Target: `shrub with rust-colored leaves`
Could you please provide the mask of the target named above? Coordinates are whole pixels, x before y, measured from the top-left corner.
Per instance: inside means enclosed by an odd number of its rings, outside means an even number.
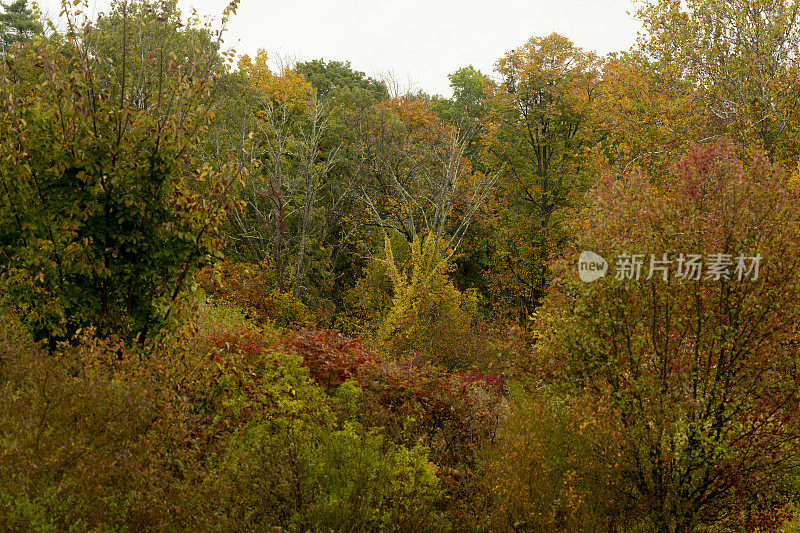
[[[359,369],[366,363],[378,361],[377,356],[366,350],[359,340],[347,337],[334,330],[323,330],[321,331],[305,331],[300,333],[291,341],[290,346],[303,357],[304,363],[309,369],[312,377],[328,391],[334,390],[346,380],[357,378]]]
[[[361,420],[370,427],[382,427],[398,441],[412,445],[420,440],[430,447],[433,460],[445,464],[470,463],[478,449],[493,438],[503,405],[501,377],[498,373],[453,373],[418,358],[398,360],[383,359],[366,349],[358,340],[346,337],[340,331],[304,331],[294,336],[286,345],[301,355],[312,377],[332,395],[345,380],[352,380],[363,391]]]
[[[479,383],[487,389],[497,394],[502,394],[504,386],[502,375],[496,372],[460,372],[457,374],[460,379],[468,382]]]
[[[236,306],[258,324],[274,324],[280,326],[289,326],[306,323],[310,318],[303,303],[277,288],[274,270],[265,265],[258,265],[246,263],[236,263],[223,261],[218,263],[213,267],[206,267],[196,276],[201,287],[215,298]]]
[[[364,391],[366,404],[364,415],[371,425],[382,426],[390,432],[411,443],[421,439],[430,447],[432,459],[444,465],[471,464],[477,450],[493,439],[503,408],[503,397],[479,380],[465,379],[458,375],[449,373],[438,367],[408,359],[397,361],[388,361],[365,365],[359,374],[358,382]]]
[[[430,450],[430,454],[446,492],[446,510],[466,529],[474,529],[482,520],[474,514],[477,505],[484,509],[485,499],[479,491],[477,464],[483,450],[494,441],[498,426],[506,413],[506,402],[490,378],[486,380],[472,376],[465,377],[418,360],[406,359],[398,361],[386,361],[367,364],[359,371],[358,382],[363,391],[361,417],[366,425],[381,427],[395,441],[412,445],[417,442],[424,443]]]

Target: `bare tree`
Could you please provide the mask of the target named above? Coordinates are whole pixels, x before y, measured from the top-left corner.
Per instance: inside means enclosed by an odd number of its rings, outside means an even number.
[[[386,87],[390,98],[397,99],[413,92],[415,85],[410,76],[411,75],[406,75],[405,80],[402,80],[399,73],[391,69],[378,73],[377,77]]]
[[[447,258],[452,257],[460,245],[474,217],[495,185],[501,171],[488,175],[473,171],[464,156],[469,142],[469,135],[453,126],[441,127],[432,140],[413,145],[398,159],[385,158],[380,162],[381,169],[387,176],[388,193],[393,195],[402,206],[401,215],[395,220],[390,220],[379,210],[379,201],[372,192],[362,187],[361,198],[370,211],[376,224],[385,230],[391,228],[409,239],[419,233],[434,234],[438,241],[446,241]],[[451,219],[456,211],[461,218],[455,222]]]
[[[298,296],[304,286],[310,267],[308,256],[308,243],[313,238],[317,243],[324,239],[327,227],[316,215],[328,174],[339,158],[339,147],[334,147],[323,156],[322,142],[331,124],[334,108],[312,96],[307,110],[299,110],[296,104],[289,101],[273,101],[265,97],[252,111],[252,119],[241,124],[253,127],[241,151],[246,170],[240,191],[244,206],[230,215],[234,231],[230,238],[242,246],[253,261],[259,263],[270,257],[274,263],[278,290],[289,290]],[[288,275],[293,262],[291,282]],[[332,198],[335,204],[340,198]]]
[[[310,264],[307,258],[306,248],[313,222],[313,211],[317,203],[327,175],[338,160],[341,145],[334,148],[324,160],[320,160],[321,144],[324,135],[329,128],[333,114],[330,106],[319,101],[315,93],[312,97],[311,108],[307,126],[298,131],[299,165],[296,182],[289,189],[294,197],[294,204],[301,209],[301,220],[298,233],[299,242],[295,260],[295,273],[292,284],[292,294],[297,297],[307,276]],[[318,229],[319,236],[324,237],[325,227]]]

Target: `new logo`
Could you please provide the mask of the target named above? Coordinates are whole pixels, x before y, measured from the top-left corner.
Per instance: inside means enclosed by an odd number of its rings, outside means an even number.
[[[584,282],[592,282],[605,276],[608,270],[608,264],[603,257],[591,251],[583,251],[579,258],[578,265],[579,277]]]

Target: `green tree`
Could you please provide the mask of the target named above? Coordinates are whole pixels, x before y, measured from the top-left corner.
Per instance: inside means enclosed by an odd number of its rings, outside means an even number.
[[[179,74],[188,79],[208,80],[219,76],[230,64],[225,61],[232,59],[232,52],[220,53],[219,30],[212,29],[208,24],[202,25],[194,18],[185,26],[175,0],[139,0],[135,1],[113,0],[109,12],[95,21],[92,28],[93,38],[88,42],[94,53],[108,59],[109,64],[103,71],[125,79],[124,84],[111,84],[112,98],[118,99],[124,89],[126,104],[135,109],[163,114],[175,113],[179,115],[185,111],[179,106],[175,106],[174,96],[180,88],[176,83],[180,78]]]
[[[502,165],[506,168],[506,179],[501,180],[495,204],[496,245],[491,276],[495,301],[501,309],[511,309],[521,319],[540,303],[547,284],[549,255],[563,245],[568,237],[563,228],[564,209],[577,205],[591,182],[586,148],[592,143],[593,114],[592,107],[599,83],[599,60],[594,54],[585,52],[560,35],[554,34],[546,37],[532,37],[524,46],[509,52],[496,63],[503,82],[493,89],[488,101],[492,111],[483,139],[487,164],[496,168]]]
[[[296,68],[312,85],[316,89],[318,97],[325,98],[336,90],[346,88],[352,90],[360,89],[372,93],[376,100],[388,98],[388,92],[385,85],[367,76],[362,72],[352,69],[349,61],[343,62],[331,60],[326,62],[323,58],[297,63]]]
[[[88,21],[76,26],[74,16],[66,34],[42,40],[37,52],[42,78],[24,95],[14,94],[13,82],[5,82],[0,110],[0,152],[2,156],[0,218],[3,302],[17,307],[38,336],[56,340],[92,323],[104,334],[118,333],[129,338],[157,333],[191,281],[192,271],[220,246],[218,231],[223,216],[224,184],[214,181],[212,174],[195,163],[193,152],[208,120],[207,108],[203,106],[214,71],[210,68],[187,71],[182,64],[170,60],[168,50],[147,58],[159,74],[160,89],[141,97],[133,70],[127,69],[130,57],[140,54],[135,41],[123,40],[118,61],[112,62],[102,47],[94,47],[93,24]],[[206,194],[195,193],[190,185],[199,181],[213,183]],[[158,26],[165,22],[156,15],[139,22]],[[128,19],[121,17],[122,35],[127,37]]]
[[[2,2],[0,4],[3,8],[4,12],[0,14],[0,45],[5,52],[13,43],[30,41],[34,36],[42,34],[43,29],[42,24],[37,20],[35,15],[31,9],[27,6],[27,0],[17,0],[9,4]]]
[[[460,69],[448,75],[453,93],[452,99],[441,98],[434,101],[434,107],[439,115],[445,120],[451,121],[455,120],[462,128],[472,124],[477,131],[485,120],[488,113],[488,106],[484,100],[487,96],[487,89],[491,82],[488,77],[471,65]]]

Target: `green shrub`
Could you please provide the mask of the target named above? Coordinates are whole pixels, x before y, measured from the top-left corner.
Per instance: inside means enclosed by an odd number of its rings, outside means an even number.
[[[293,530],[308,531],[376,530],[391,531],[432,531],[445,529],[446,524],[433,507],[441,496],[438,479],[428,461],[426,451],[420,447],[408,448],[390,443],[375,431],[366,431],[356,424],[347,424],[339,430],[310,425],[301,421],[276,418],[253,425],[242,438],[234,441],[229,461],[227,503],[237,510],[237,527],[252,529],[260,525],[279,525]]]
[[[440,520],[434,514],[434,506],[441,496],[437,478],[428,462],[426,450],[418,446],[408,448],[388,441],[376,430],[368,431],[351,421],[338,428],[334,413],[339,412],[352,419],[360,390],[350,381],[343,383],[334,397],[341,405],[335,406],[320,386],[311,380],[300,356],[267,351],[263,357],[274,364],[265,365],[258,380],[249,379],[247,370],[240,373],[224,394],[219,412],[250,413],[249,420],[229,418],[237,429],[227,439],[227,451],[212,479],[210,493],[223,495],[219,504],[226,529],[253,529],[268,525],[278,525],[292,529],[320,531],[348,529],[363,530],[379,529],[401,531],[441,528]]]

